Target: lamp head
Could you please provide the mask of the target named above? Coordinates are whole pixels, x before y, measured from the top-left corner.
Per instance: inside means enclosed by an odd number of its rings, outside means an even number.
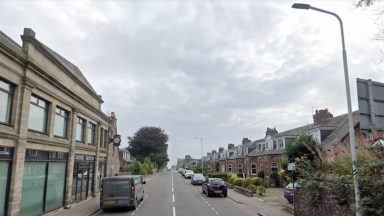
[[[292,6],[292,8],[299,9],[308,9],[306,10],[310,9],[311,6],[308,4],[298,3],[294,3]]]

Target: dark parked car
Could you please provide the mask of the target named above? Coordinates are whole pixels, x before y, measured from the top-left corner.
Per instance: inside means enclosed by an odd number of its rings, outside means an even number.
[[[202,185],[204,183],[205,179],[206,178],[202,175],[204,174],[199,173],[195,173],[191,178],[191,184],[194,185]]]
[[[290,183],[285,187],[284,192],[284,196],[287,200],[288,201],[292,203],[293,203],[293,185],[294,184]],[[296,190],[302,187],[302,185],[301,184],[296,182],[294,186],[295,186],[295,190]]]
[[[143,184],[146,184],[146,182],[142,176],[136,175],[125,175],[123,176],[116,176],[104,178],[102,182],[102,188],[100,196],[100,208],[104,210],[105,209],[126,207],[130,207],[136,209],[138,205],[138,202],[144,200],[144,193]]]
[[[205,182],[202,185],[202,191],[207,197],[215,195],[222,195],[225,197],[227,197],[227,187],[222,179],[218,178],[207,178]]]

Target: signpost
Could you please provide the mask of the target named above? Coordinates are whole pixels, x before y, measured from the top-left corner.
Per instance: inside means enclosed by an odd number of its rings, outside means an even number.
[[[293,209],[295,205],[295,186],[294,175],[295,167],[295,163],[288,163],[288,167],[287,168],[290,172],[291,170],[291,179],[292,185],[293,191],[292,189],[293,205]]]

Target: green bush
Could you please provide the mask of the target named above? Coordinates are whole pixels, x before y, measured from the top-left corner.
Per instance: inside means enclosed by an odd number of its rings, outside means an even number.
[[[257,186],[257,191],[259,196],[260,194],[260,196],[264,194],[265,192],[266,194],[266,187],[262,185],[261,186]]]
[[[249,189],[251,191],[253,192],[251,193],[257,193],[257,186],[253,185],[250,185],[246,188]]]
[[[264,179],[264,171],[262,170],[260,170],[257,174],[258,177],[262,179]]]
[[[230,176],[226,173],[210,173],[206,175],[208,176],[206,177],[216,178],[220,178],[224,180],[224,181],[228,181]]]
[[[240,187],[244,187],[243,186],[245,182],[245,179],[241,178],[236,178],[235,180],[234,178],[234,183],[233,184]]]

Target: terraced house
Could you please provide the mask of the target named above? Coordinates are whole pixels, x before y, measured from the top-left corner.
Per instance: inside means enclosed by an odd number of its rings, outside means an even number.
[[[102,177],[115,174],[119,169],[118,147],[109,144],[111,139],[117,132],[116,119],[114,112],[109,116],[102,112],[101,107],[103,100],[95,91],[79,69],[73,64],[52,50],[36,38],[34,30],[26,28],[21,36],[22,47],[0,31],[0,215],[39,215],[86,199],[96,195],[99,191],[99,184]]]
[[[317,110],[313,117],[313,123],[285,131],[279,132],[274,128],[267,128],[266,133],[264,138],[253,141],[244,138],[241,145],[228,144],[227,150],[223,150],[221,156],[218,160],[219,164],[219,172],[226,172],[235,173],[241,176],[263,176],[264,180],[272,186],[277,182],[272,177],[277,176],[281,168],[282,158],[286,147],[297,137],[305,134],[310,135],[321,145],[324,150],[324,157],[329,160],[333,160],[342,155],[349,154],[349,141],[348,118],[347,114],[342,115],[335,117],[326,109],[323,110]],[[356,110],[353,115],[354,117],[355,133],[357,140],[357,149],[360,153],[365,150],[369,144],[368,139],[370,137],[365,137],[359,126],[359,114]]]

